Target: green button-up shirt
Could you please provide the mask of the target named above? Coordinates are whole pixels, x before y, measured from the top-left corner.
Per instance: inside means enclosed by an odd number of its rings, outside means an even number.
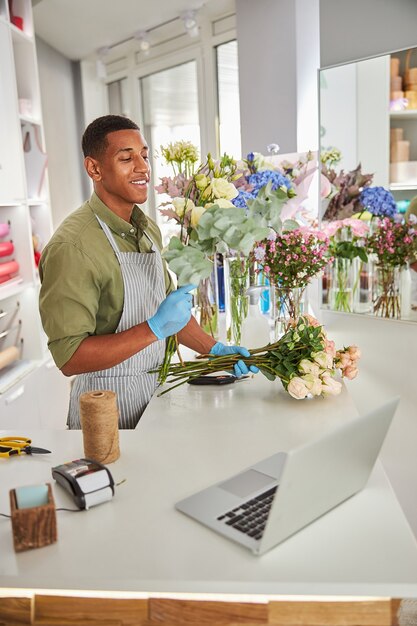
[[[162,249],[161,233],[157,225],[136,204],[133,210],[130,224],[117,216],[93,193],[91,199],[63,221],[43,251],[39,267],[41,281],[40,298],[40,313],[44,329],[48,338],[48,346],[56,364],[60,368],[69,360],[84,339],[89,336],[114,333],[119,323],[124,303],[124,289],[120,266],[107,238],[96,219],[95,214],[108,225],[121,252],[151,252],[151,245],[144,232]],[[170,292],[173,287],[169,273],[164,262],[166,293]]]

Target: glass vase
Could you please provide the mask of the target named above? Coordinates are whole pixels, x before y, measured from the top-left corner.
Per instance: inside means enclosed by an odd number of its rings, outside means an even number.
[[[335,311],[352,312],[353,308],[353,262],[349,259],[336,257],[333,262],[331,283],[329,296],[330,304],[330,308]]]
[[[242,322],[247,317],[249,297],[245,294],[250,284],[250,263],[248,258],[237,256],[225,257],[223,262],[224,268],[225,296],[226,339],[228,343],[240,345],[241,335]]]
[[[218,303],[216,295],[216,284],[214,272],[211,276],[199,282],[197,290],[195,310],[195,316],[200,326],[206,333],[211,335],[214,339],[218,340]]]
[[[353,312],[358,313],[372,313],[372,295],[373,273],[373,262],[370,256],[367,262],[361,260],[360,258],[356,257],[353,261]]]
[[[375,315],[382,317],[401,319],[400,277],[400,266],[376,265],[375,270],[373,296],[373,311]]]
[[[272,327],[273,341],[278,341],[280,338],[288,329],[293,322],[297,322],[300,316],[307,311],[306,294],[306,286],[289,288],[272,286],[270,292]]]

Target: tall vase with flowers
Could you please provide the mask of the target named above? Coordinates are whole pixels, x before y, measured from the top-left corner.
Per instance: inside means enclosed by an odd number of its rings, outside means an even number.
[[[266,239],[258,243],[253,252],[255,258],[264,272],[268,275],[271,286],[271,300],[273,304],[271,310],[274,333],[276,341],[286,331],[290,325],[306,312],[304,308],[304,299],[305,290],[309,282],[323,270],[329,262],[327,254],[329,242],[325,233],[319,230],[305,227],[279,234],[272,230]]]
[[[336,220],[323,225],[323,229],[329,238],[329,254],[333,259],[332,266],[333,270],[330,282],[330,292],[329,303],[331,308],[336,311],[353,312],[355,294],[360,288],[360,266],[355,265],[354,260],[358,259],[365,264],[368,260],[366,249],[365,238],[369,230],[368,224],[360,219],[346,218],[342,220]]]
[[[233,208],[231,200],[239,194],[232,181],[240,177],[236,162],[226,154],[217,162],[208,153],[206,161],[197,167],[198,157],[197,149],[189,142],[177,142],[161,148],[161,152],[166,162],[173,167],[174,177],[162,177],[160,185],[156,186],[156,192],[169,194],[170,199],[162,203],[161,214],[175,221],[179,226],[179,240],[187,246],[191,236],[195,238],[195,230],[204,211],[215,203],[224,208]],[[197,317],[203,329],[214,337],[217,337],[218,303],[216,284],[216,269],[213,264],[213,271],[209,276],[199,281],[196,300]]]
[[[417,236],[416,216],[411,216],[406,220],[398,221],[394,218],[386,217],[380,219],[373,233],[368,239],[368,248],[376,256],[376,271],[373,302],[375,314],[382,317],[401,318],[400,277],[400,269],[405,266],[407,262],[412,261],[414,257],[415,244]]]

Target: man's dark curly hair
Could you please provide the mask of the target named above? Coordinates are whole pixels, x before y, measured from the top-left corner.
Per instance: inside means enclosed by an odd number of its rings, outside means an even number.
[[[95,158],[99,158],[104,152],[108,145],[107,136],[109,133],[121,130],[140,130],[137,124],[128,118],[120,115],[105,115],[94,120],[87,126],[82,138],[82,148],[84,157],[89,156]]]

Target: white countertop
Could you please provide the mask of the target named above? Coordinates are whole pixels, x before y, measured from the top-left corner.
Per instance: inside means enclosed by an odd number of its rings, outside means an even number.
[[[135,431],[120,431],[121,459],[109,466],[116,483],[126,477],[126,482],[117,488],[112,501],[80,513],[58,512],[58,543],[47,547],[17,554],[13,551],[10,521],[0,517],[0,587],[199,593],[361,595],[370,596],[417,597],[417,545],[380,463],[376,465],[367,486],[364,490],[263,556],[258,557],[173,509],[176,501],[273,453],[296,445],[315,437],[338,422],[355,417],[357,413],[346,390],[337,398],[294,401],[282,389],[280,383],[271,383],[259,375],[252,379],[222,387],[193,387],[186,385],[160,398],[154,397]],[[82,436],[80,431],[34,431],[20,434],[31,436],[35,445],[53,450],[51,455],[0,459],[0,512],[9,513],[8,489],[22,485],[51,481],[57,506],[73,507],[69,495],[51,479],[51,467],[83,456]]]

